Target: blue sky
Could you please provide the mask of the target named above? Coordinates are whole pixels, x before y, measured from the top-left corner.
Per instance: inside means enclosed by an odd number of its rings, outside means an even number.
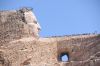
[[[41,36],[45,36],[64,35],[76,34],[89,33],[93,33],[95,32],[100,33],[100,0],[0,0],[0,10],[6,10],[17,9],[23,7],[32,7],[35,14],[37,18],[37,19],[40,24],[42,28],[41,32],[40,33]]]

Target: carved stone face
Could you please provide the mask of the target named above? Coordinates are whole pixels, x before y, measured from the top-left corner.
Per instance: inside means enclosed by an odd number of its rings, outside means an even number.
[[[33,11],[29,11],[24,13],[25,16],[25,20],[28,25],[33,32],[36,36],[40,36],[38,34],[41,29],[41,28],[38,22],[37,21],[36,17],[35,16],[32,12]]]

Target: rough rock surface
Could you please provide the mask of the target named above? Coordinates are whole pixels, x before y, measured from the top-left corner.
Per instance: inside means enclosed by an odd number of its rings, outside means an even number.
[[[39,34],[40,27],[36,19],[36,18],[32,12],[31,9],[25,8],[23,8],[19,10],[5,11],[0,11],[0,66],[100,66],[100,34],[92,34],[68,36],[54,37],[46,37],[48,38],[39,37],[38,32]],[[59,59],[62,53],[67,53],[69,57],[68,56],[69,60],[66,62],[64,62]]]

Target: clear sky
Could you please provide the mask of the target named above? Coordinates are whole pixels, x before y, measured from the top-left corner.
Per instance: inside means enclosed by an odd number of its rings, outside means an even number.
[[[40,24],[42,28],[41,32],[40,33],[41,36],[46,36],[63,35],[77,34],[88,33],[93,33],[95,32],[100,33],[100,0],[0,0],[0,10],[6,10],[17,9],[23,7],[32,7],[34,12],[36,16],[38,21]]]

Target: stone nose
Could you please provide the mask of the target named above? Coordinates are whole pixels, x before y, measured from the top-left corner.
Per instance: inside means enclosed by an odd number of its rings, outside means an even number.
[[[37,29],[40,31],[42,29],[38,27]]]
[[[37,27],[38,25],[37,29],[40,30],[41,30],[41,28],[40,24],[37,23]]]

